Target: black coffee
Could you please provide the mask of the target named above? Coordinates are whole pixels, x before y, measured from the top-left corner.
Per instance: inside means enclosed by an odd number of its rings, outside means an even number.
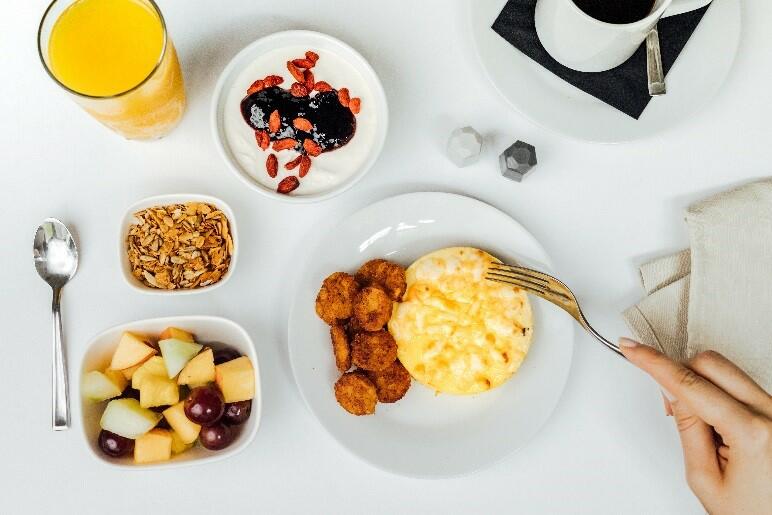
[[[654,0],[573,0],[576,5],[584,12],[590,16],[598,20],[609,23],[618,24],[624,24],[638,21],[646,17],[651,11],[654,4]]]

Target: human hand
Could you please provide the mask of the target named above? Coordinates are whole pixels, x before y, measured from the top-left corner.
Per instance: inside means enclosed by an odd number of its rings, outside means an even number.
[[[772,397],[741,370],[720,354],[713,352],[704,352],[697,355],[685,365],[678,364],[652,348],[622,338],[620,348],[629,361],[650,375],[664,389],[666,414],[674,416],[682,443],[687,483],[709,513],[714,515],[731,514],[760,514],[769,515],[772,511]]]

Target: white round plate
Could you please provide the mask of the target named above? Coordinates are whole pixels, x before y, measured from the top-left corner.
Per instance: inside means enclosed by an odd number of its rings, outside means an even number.
[[[302,29],[275,33],[254,41],[238,53],[223,70],[214,91],[211,114],[213,135],[218,149],[229,168],[250,188],[269,197],[286,202],[303,203],[322,201],[344,192],[360,180],[376,161],[383,147],[388,129],[388,108],[385,94],[378,76],[366,60],[355,50],[344,42],[325,34]],[[239,105],[254,80],[271,75],[281,75],[284,79],[283,87],[288,88],[294,81],[286,67],[286,61],[304,56],[305,50],[312,50],[320,55],[319,63],[313,69],[317,81],[327,81],[334,87],[348,87],[352,95],[362,98],[361,112],[356,116],[357,127],[354,137],[344,146],[315,158],[311,171],[300,183],[300,187],[288,195],[276,193],[276,185],[285,176],[297,174],[297,170],[289,172],[283,166],[298,155],[294,152],[275,152],[279,162],[279,176],[272,180],[266,175],[265,162],[271,150],[261,151],[254,140],[254,132],[242,119]]]
[[[375,415],[359,417],[348,414],[336,402],[332,386],[340,375],[334,365],[328,327],[315,315],[315,298],[324,278],[335,271],[355,272],[367,259],[383,257],[407,266],[420,256],[436,249],[453,246],[473,246],[488,251],[506,262],[520,262],[549,272],[551,262],[540,244],[517,222],[491,206],[467,197],[444,193],[414,193],[393,197],[373,204],[348,217],[308,246],[310,259],[303,269],[289,319],[289,346],[290,360],[299,389],[309,408],[325,428],[341,445],[368,463],[394,473],[416,477],[445,477],[469,473],[500,460],[530,440],[548,419],[559,399],[569,372],[574,334],[571,318],[557,308],[531,296],[534,312],[534,339],[529,353],[517,374],[501,387],[480,395],[468,396],[439,395],[416,381],[403,399],[395,404],[378,404]]]
[[[491,27],[507,0],[475,0],[469,2],[472,34],[481,63],[496,88],[515,109],[538,125],[577,139],[598,142],[620,142],[644,138],[678,124],[705,104],[716,94],[732,67],[738,48],[741,32],[741,11],[740,0],[715,0],[666,77],[667,95],[653,98],[639,119],[634,119],[567,83],[527,57],[496,33]]]

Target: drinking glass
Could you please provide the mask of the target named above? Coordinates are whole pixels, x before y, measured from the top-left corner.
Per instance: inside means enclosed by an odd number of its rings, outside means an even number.
[[[155,65],[145,78],[124,91],[102,96],[77,91],[60,80],[51,64],[51,35],[62,13],[75,4],[90,0],[54,0],[43,15],[38,32],[38,50],[41,61],[47,73],[70,97],[99,122],[128,139],[157,139],[167,134],[178,124],[185,110],[186,100],[182,73],[174,46],[168,34],[163,16],[154,0],[115,0],[116,7],[121,1],[137,2],[156,15],[163,34],[163,44]],[[130,50],[122,56],[132,55]],[[138,33],[136,37],[141,38],[143,34]],[[92,43],[99,46],[99,40]]]

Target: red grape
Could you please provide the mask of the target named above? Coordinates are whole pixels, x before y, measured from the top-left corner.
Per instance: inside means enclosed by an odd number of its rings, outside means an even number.
[[[222,423],[219,423],[214,425],[206,427],[202,427],[199,436],[199,440],[202,446],[210,450],[220,450],[231,444],[234,438],[234,435],[230,427]]]
[[[251,413],[252,401],[248,400],[246,401],[242,401],[230,403],[225,405],[225,410],[223,416],[223,422],[230,425],[236,425],[244,423],[249,417]]]
[[[221,346],[214,349],[213,354],[214,364],[217,365],[237,358],[242,355],[236,350],[232,348],[224,346]]]
[[[224,400],[222,395],[218,388],[211,386],[205,386],[197,387],[192,390],[184,402],[184,410],[188,419],[197,424],[205,426],[215,424],[221,417],[224,411]]]
[[[107,455],[115,458],[124,456],[130,453],[134,447],[134,440],[129,439],[105,430],[102,430],[99,435],[98,440],[99,446],[102,452]]]

